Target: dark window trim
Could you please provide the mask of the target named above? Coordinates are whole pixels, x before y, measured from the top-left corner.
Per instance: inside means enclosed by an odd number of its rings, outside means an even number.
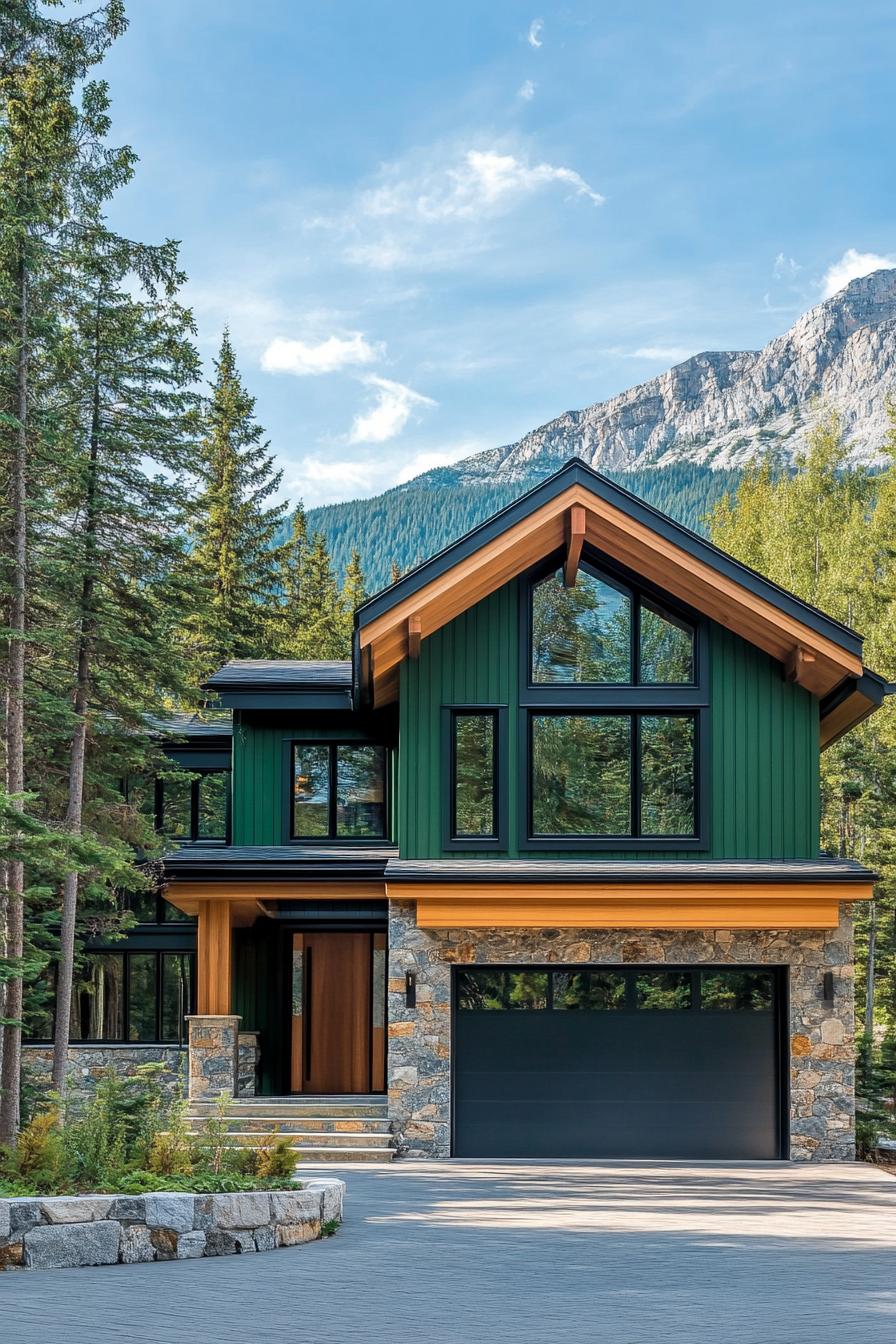
[[[639,599],[644,599],[692,627],[694,631],[694,681],[689,683],[535,683],[532,679],[532,617],[531,594],[534,585],[563,567],[563,553],[559,550],[528,571],[519,584],[519,616],[521,636],[519,654],[520,704],[570,704],[636,706],[650,704],[663,707],[702,706],[708,703],[709,644],[708,623],[702,615],[598,552],[593,547],[585,546],[579,567],[627,594],[632,602],[630,661],[637,673],[639,638]]]
[[[509,792],[508,765],[508,707],[491,702],[477,703],[443,704],[441,714],[441,761],[447,764],[447,775],[443,765],[442,786],[442,848],[447,851],[502,851],[507,849],[508,840]],[[492,715],[494,723],[494,748],[493,813],[497,833],[489,836],[458,836],[454,831],[456,769],[454,724],[457,717],[466,714]]]
[[[519,793],[519,848],[526,851],[703,850],[708,849],[711,800],[709,785],[710,719],[708,707],[691,708],[678,706],[644,704],[628,707],[575,703],[571,704],[541,704],[520,706],[518,723],[519,759],[523,767],[524,775]],[[615,836],[579,836],[534,834],[532,824],[532,771],[531,720],[534,715],[543,716],[548,714],[594,716],[630,715],[635,721],[632,737],[632,775],[631,808],[632,834]],[[695,828],[692,836],[638,836],[635,831],[641,796],[638,744],[639,739],[638,722],[643,715],[693,717],[695,724]]]
[[[391,835],[391,750],[384,742],[354,737],[330,737],[323,739],[290,736],[283,739],[284,775],[285,783],[282,820],[284,845],[313,845],[362,848],[378,842],[388,842]],[[353,748],[374,747],[383,752],[383,810],[384,826],[382,834],[366,836],[340,836],[336,834],[337,749],[344,746]],[[294,748],[299,745],[306,747],[321,747],[329,750],[328,834],[324,836],[295,835],[295,818],[293,776]]]
[[[118,948],[109,947],[100,949],[87,949],[90,957],[123,956],[122,998],[123,1002],[123,1037],[89,1037],[70,1039],[70,1047],[97,1045],[129,1047],[153,1047],[186,1048],[188,1035],[184,1018],[195,1011],[196,997],[196,951],[167,947],[148,947]],[[148,955],[155,957],[155,1036],[151,1039],[133,1039],[129,1038],[130,1014],[130,957]],[[163,956],[188,956],[191,963],[190,983],[193,993],[193,1002],[185,1002],[181,1023],[181,1033],[177,1039],[163,1039],[162,1034],[163,1002]],[[51,1037],[25,1037],[23,1044],[42,1044],[53,1041]]]

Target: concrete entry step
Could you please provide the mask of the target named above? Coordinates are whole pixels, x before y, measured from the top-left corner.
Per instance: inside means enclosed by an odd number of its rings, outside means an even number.
[[[340,1147],[348,1149],[369,1147],[383,1149],[392,1149],[392,1136],[389,1132],[347,1134],[282,1130],[273,1137],[290,1140],[290,1146],[301,1147]],[[229,1130],[227,1135],[228,1145],[250,1146],[267,1137],[263,1132],[251,1131]]]

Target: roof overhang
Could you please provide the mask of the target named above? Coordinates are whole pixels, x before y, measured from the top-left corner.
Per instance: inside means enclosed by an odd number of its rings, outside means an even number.
[[[520,861],[480,861],[390,862],[386,871],[386,890],[390,899],[416,902],[416,923],[422,928],[563,928],[716,930],[721,929],[837,929],[841,903],[871,898],[875,874],[858,864],[824,859],[810,862],[721,863],[569,862],[552,865],[548,872],[539,863]]]
[[[894,689],[875,673],[865,670],[860,676],[847,678],[829,694],[822,699],[820,708],[822,749],[834,744],[851,729],[866,719],[880,707],[885,697]]]
[[[580,462],[575,460],[521,499],[360,607],[355,621],[359,685],[377,707],[397,698],[400,663],[419,650],[419,642],[550,554],[565,548],[567,553],[586,544],[622,564],[676,598],[739,635],[781,662],[787,676],[821,699],[851,679],[858,682],[864,675],[861,636],[775,585]]]

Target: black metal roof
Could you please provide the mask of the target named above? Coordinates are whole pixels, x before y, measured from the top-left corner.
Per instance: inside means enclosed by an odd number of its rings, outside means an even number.
[[[593,469],[580,458],[574,458],[527,493],[363,603],[356,612],[355,623],[359,629],[417,591],[576,483],[619,509],[690,554],[860,658],[863,638],[850,628],[807,603],[730,556],[704,538]]]
[[[238,689],[291,689],[312,688],[343,689],[351,687],[352,664],[350,660],[280,660],[236,660],[228,662],[205,682],[204,686],[211,689],[233,688]]]
[[[704,882],[708,883],[829,882],[866,882],[875,880],[876,874],[855,861],[821,857],[811,860],[676,860],[668,861],[621,860],[607,861],[491,859],[388,860],[385,875],[389,883],[413,882],[554,883],[590,882],[645,883]]]
[[[383,880],[387,862],[399,853],[393,845],[364,845],[352,842],[326,845],[242,846],[185,845],[163,858],[165,878],[170,881],[202,880],[206,876],[218,880],[354,880]]]

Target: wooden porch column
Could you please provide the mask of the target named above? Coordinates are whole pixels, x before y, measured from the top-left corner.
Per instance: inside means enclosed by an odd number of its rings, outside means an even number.
[[[197,941],[197,1012],[201,1015],[231,1014],[232,984],[232,937],[231,901],[212,899],[199,902]]]

